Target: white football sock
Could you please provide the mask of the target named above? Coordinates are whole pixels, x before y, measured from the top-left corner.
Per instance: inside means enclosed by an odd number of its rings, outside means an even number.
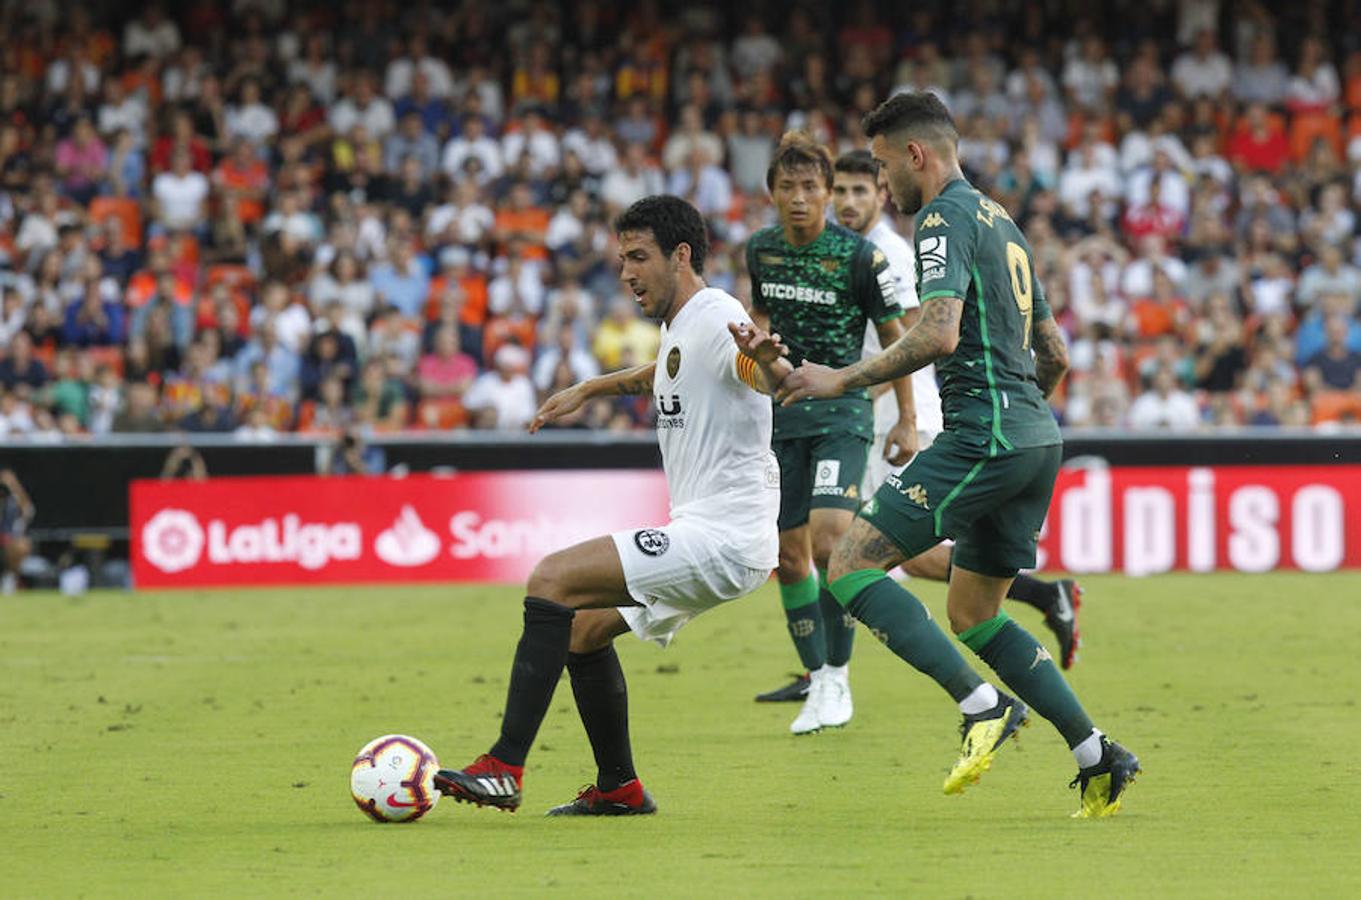
[[[983,682],[958,704],[962,713],[966,715],[974,715],[988,710],[994,707],[999,701],[999,696],[995,687],[987,682]]]
[[[1103,733],[1097,729],[1093,729],[1091,734],[1071,750],[1080,768],[1088,768],[1095,765],[1102,759],[1102,745],[1101,740]]]

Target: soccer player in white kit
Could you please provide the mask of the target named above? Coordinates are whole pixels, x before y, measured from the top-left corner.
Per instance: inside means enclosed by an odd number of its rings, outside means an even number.
[[[662,320],[663,335],[656,362],[586,380],[551,397],[537,413],[531,431],[599,396],[652,393],[657,403],[659,440],[671,503],[670,522],[599,537],[544,557],[528,579],[523,632],[516,650],[500,737],[489,751],[463,770],[440,770],[434,781],[443,793],[460,801],[514,810],[520,805],[524,762],[565,666],[597,764],[597,781],[569,803],[550,809],[548,815],[635,815],[655,812],[656,806],[634,771],[628,729],[626,684],[612,640],[627,631],[665,646],[689,618],[751,592],[765,582],[778,561],[779,468],[770,449],[772,410],[768,396],[792,368],[771,339],[753,340],[750,319],[740,301],[720,290],[706,287],[701,276],[708,245],[704,222],[693,206],[678,197],[652,196],[636,202],[616,220],[622,277],[646,315]]]

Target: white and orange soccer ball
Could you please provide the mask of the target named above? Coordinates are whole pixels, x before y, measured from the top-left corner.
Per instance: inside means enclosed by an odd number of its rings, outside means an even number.
[[[360,810],[377,822],[410,822],[419,819],[437,803],[439,794],[432,781],[440,765],[433,751],[421,741],[410,736],[389,734],[374,739],[360,749],[353,763],[351,782],[352,797]]]

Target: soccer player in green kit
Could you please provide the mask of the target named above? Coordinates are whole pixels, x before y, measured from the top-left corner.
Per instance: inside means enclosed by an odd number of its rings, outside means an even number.
[[[874,432],[873,407],[867,391],[859,388],[833,400],[814,399],[775,409],[772,446],[780,466],[780,547],[777,577],[791,635],[810,678],[805,703],[789,729],[798,735],[847,724],[853,713],[847,667],[854,636],[854,623],[831,595],[825,576],[831,550],[846,531],[862,501],[860,489]],[[753,234],[745,251],[752,285],[752,318],[763,331],[779,333],[793,360],[845,365],[860,359],[867,322],[872,324],[885,347],[902,335],[902,309],[885,254],[856,232],[825,219],[833,181],[831,154],[804,132],[786,133],[768,167],[767,182],[780,223]],[[904,377],[892,381],[900,414],[888,435],[886,453],[894,465],[903,465],[917,448],[910,379]]]
[[[1002,600],[1019,569],[1031,566],[1061,460],[1061,436],[1045,400],[1067,371],[1067,352],[1037,279],[1027,241],[1003,208],[964,181],[957,158],[958,133],[948,112],[936,96],[926,92],[894,95],[864,119],[874,156],[885,166],[892,199],[902,213],[915,216],[920,319],[906,335],[877,356],[836,369],[807,361],[782,381],[777,396],[786,404],[833,398],[906,375],[933,362],[942,386],[945,428],[934,444],[878,489],[832,553],[829,576],[834,597],[902,659],[935,679],[958,702],[964,718],[961,754],[943,785],[946,793],[957,793],[987,770],[998,748],[1027,720],[1027,705],[1056,725],[1080,768],[1072,784],[1081,790],[1079,817],[1103,817],[1119,810],[1122,794],[1140,770],[1137,757],[1096,729],[1043,645],[1001,611]],[[1021,699],[1012,698],[978,677],[916,599],[885,572],[949,537],[956,541],[947,605],[951,628]],[[774,336],[755,335],[752,342],[776,345],[765,352],[781,352]]]

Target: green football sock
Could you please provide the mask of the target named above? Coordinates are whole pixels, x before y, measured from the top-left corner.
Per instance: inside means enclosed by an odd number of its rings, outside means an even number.
[[[832,591],[838,601],[860,621],[894,653],[941,685],[957,703],[984,682],[969,666],[950,640],[932,620],[927,610],[917,598],[878,569],[866,569],[844,575],[832,584]]]
[[[826,641],[822,612],[818,597],[819,591],[817,576],[811,572],[804,580],[791,584],[780,584],[779,588],[791,636],[803,666],[810,672],[820,669],[826,662]]]
[[[997,673],[1001,680],[1015,692],[1017,696],[1056,727],[1071,748],[1090,736],[1094,726],[1044,646],[1003,613],[960,634],[960,639]]]
[[[827,663],[834,666],[843,666],[847,664],[852,654],[855,632],[855,619],[840,604],[832,594],[825,570],[819,568],[818,573],[820,587],[819,598],[825,635]]]

